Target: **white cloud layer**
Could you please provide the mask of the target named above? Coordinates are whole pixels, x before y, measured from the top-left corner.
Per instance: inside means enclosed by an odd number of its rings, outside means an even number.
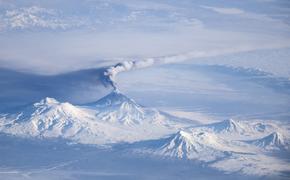
[[[79,69],[97,67],[114,64],[120,60],[138,61],[150,58],[157,59],[162,56],[169,61],[178,59],[187,60],[198,57],[214,56],[218,55],[259,49],[289,47],[290,29],[288,23],[280,17],[287,16],[287,11],[278,3],[273,2],[269,3],[257,2],[239,3],[231,1],[227,1],[223,4],[206,1],[195,3],[191,1],[172,1],[168,2],[160,1],[133,1],[129,0],[119,1],[100,0],[96,1],[44,1],[38,2],[21,0],[16,2],[12,1],[1,2],[0,19],[0,67],[12,68],[42,73],[57,73]],[[254,12],[253,8],[259,10]]]
[[[56,11],[51,9],[47,9],[36,6],[31,6],[33,7],[15,9],[13,10],[7,10],[4,15],[3,14],[1,18],[2,20],[2,30],[11,29],[27,29],[36,28],[65,29],[72,25],[59,18],[58,19],[59,13]]]

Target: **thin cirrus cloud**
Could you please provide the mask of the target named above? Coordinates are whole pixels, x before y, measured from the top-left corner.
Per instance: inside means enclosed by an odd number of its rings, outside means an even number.
[[[212,10],[218,13],[223,14],[234,15],[243,14],[246,12],[242,10],[237,8],[229,8],[217,7],[205,6],[201,6],[201,7]]]
[[[252,12],[238,8],[230,7],[224,7],[206,6],[199,6],[201,7],[215,12],[219,14],[226,15],[231,15],[246,19],[253,20],[255,20],[261,23],[262,22],[267,25],[269,25],[272,23],[273,23],[279,26],[279,28],[284,29],[290,29],[290,26],[284,22],[282,21],[284,20],[272,18],[270,15],[264,14],[260,14]]]

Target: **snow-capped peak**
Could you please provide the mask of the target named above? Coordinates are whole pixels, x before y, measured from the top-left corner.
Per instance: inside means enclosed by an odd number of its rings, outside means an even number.
[[[216,158],[225,156],[226,149],[222,146],[226,146],[226,142],[220,139],[211,133],[202,131],[192,132],[183,131],[181,130],[167,139],[163,145],[154,152],[159,155],[163,155],[171,157],[183,158],[192,159],[198,159],[202,161],[211,161],[216,159]]]
[[[95,103],[94,103],[90,106],[96,107],[99,112],[97,114],[97,118],[106,121],[113,122],[117,122],[123,124],[129,125],[140,124],[144,119],[149,117],[150,118],[155,114],[150,111],[150,112],[146,109],[139,105],[133,100],[124,95],[119,91],[118,90],[114,90],[114,91],[99,100]]]
[[[250,142],[250,143],[262,148],[267,149],[265,150],[282,149],[288,149],[288,144],[286,142],[284,137],[281,133],[277,132],[274,132],[260,139],[255,140],[251,141]]]
[[[220,132],[225,133],[244,133],[245,131],[244,127],[238,122],[232,119],[228,119],[226,120],[225,120],[221,122],[214,123],[207,125],[206,126],[212,129],[213,129],[213,131],[220,133]]]
[[[99,102],[112,102],[106,106],[98,107],[96,103],[95,106],[75,106],[67,102],[63,103],[51,98],[46,98],[34,104],[27,106],[16,113],[15,114],[7,115],[0,119],[0,132],[17,135],[17,136],[36,137],[50,138],[59,137],[83,143],[101,144],[122,141],[134,141],[142,139],[157,138],[170,134],[177,130],[179,125],[174,124],[156,111],[144,108],[136,104],[136,103],[119,92],[114,91],[110,94],[101,100]]]
[[[189,146],[191,143],[191,134],[182,130],[180,131],[179,131],[175,134],[172,136],[172,141],[170,141],[170,145],[171,147],[176,146],[184,146],[182,145]]]
[[[274,132],[269,135],[263,138],[263,139],[268,140],[269,143],[275,145],[283,145],[284,143],[284,138],[282,134],[278,132]]]
[[[38,115],[49,114],[54,114],[55,116],[56,117],[61,116],[59,115],[70,117],[77,117],[81,114],[83,114],[80,109],[67,102],[62,103],[53,98],[46,97],[39,102],[33,104],[33,107],[29,106],[24,109],[24,113],[31,113],[32,116]]]
[[[55,105],[61,103],[59,102],[55,99],[53,98],[47,97],[43,99],[39,102],[34,104],[35,106],[46,105]]]
[[[33,104],[26,107],[21,111],[7,119],[6,125],[3,130],[8,133],[19,135],[30,136],[53,137],[73,137],[79,134],[84,128],[88,129],[90,127],[85,127],[86,122],[92,117],[81,109],[69,103],[61,103],[56,100],[52,98],[45,98],[38,102]],[[82,131],[86,133],[88,132]]]
[[[95,103],[94,104],[99,107],[103,107],[118,106],[122,105],[124,103],[130,104],[136,106],[140,107],[139,106],[135,101],[129,98],[123,94],[117,89],[116,89],[106,96],[102,98]]]
[[[189,157],[188,156],[188,153],[193,149],[193,145],[191,139],[191,134],[184,131],[180,131],[170,137],[169,138],[167,142],[159,149],[159,152],[162,154],[168,155],[172,157],[185,158]]]

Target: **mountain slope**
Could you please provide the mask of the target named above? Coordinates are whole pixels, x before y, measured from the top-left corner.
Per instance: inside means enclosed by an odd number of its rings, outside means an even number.
[[[234,133],[241,134],[245,133],[246,130],[245,129],[239,122],[232,119],[227,119],[229,120],[226,120],[219,122],[206,125],[204,126],[206,127],[213,130],[214,132],[219,133]]]
[[[284,137],[281,133],[277,132],[274,132],[264,137],[263,138],[251,141],[248,141],[252,144],[259,147],[264,149],[267,150],[285,150],[289,149],[289,145],[286,141]]]
[[[246,134],[237,134],[237,132],[241,132],[237,124],[233,125],[231,121],[222,121],[222,122],[188,128],[180,131],[168,137],[169,138],[155,140],[148,142],[140,142],[136,145],[132,147],[134,152],[138,154],[146,154],[177,159],[184,159],[193,161],[202,164],[202,166],[211,167],[229,173],[238,173],[250,175],[265,175],[275,173],[279,174],[283,169],[289,170],[289,163],[278,158],[262,150],[274,150],[278,148],[285,150],[288,143],[281,133],[273,133],[261,139],[249,141],[240,140]],[[248,129],[249,131],[252,123],[240,123],[247,134]],[[258,134],[251,134],[251,136],[246,138],[256,138],[260,136],[260,132],[255,132]],[[289,152],[283,153],[287,156]]]
[[[166,126],[178,127],[188,125],[188,123],[195,123],[193,122],[187,122],[180,119],[176,117],[172,117],[163,113],[160,113],[158,110],[144,107],[138,104],[132,99],[129,98],[116,89],[114,91],[94,103],[89,104],[86,106],[95,110],[96,110],[96,118],[102,121],[124,126],[141,126],[144,124],[152,124]]]
[[[243,150],[243,146],[237,143],[228,141],[219,137],[213,133],[209,132],[203,131],[193,128],[191,131],[187,130],[182,130],[178,132],[163,140],[156,140],[155,144],[158,146],[149,146],[144,148],[140,148],[140,152],[141,151],[152,153],[161,156],[184,159],[190,159],[199,161],[204,162],[211,162],[225,158],[229,156],[234,153],[247,153],[247,151]]]
[[[95,106],[99,111],[96,115],[98,119],[105,121],[112,122],[118,122],[122,124],[129,125],[139,124],[144,120],[146,115],[148,115],[147,111],[144,109],[133,100],[127,97],[118,91],[115,90],[95,103],[91,104],[91,106]]]
[[[5,122],[1,129],[4,132],[13,134],[18,135],[33,136],[46,137],[74,137],[78,136],[82,134],[89,134],[90,128],[88,121],[93,118],[93,117],[81,109],[74,106],[69,103],[61,103],[56,100],[52,98],[45,98],[39,102],[32,105],[27,106],[20,112],[5,118]]]
[[[119,142],[133,142],[142,140],[159,138],[174,133],[181,127],[188,126],[188,123],[183,123],[171,117],[161,114],[156,110],[142,107],[119,92],[114,91],[107,96],[94,103],[84,106],[75,106],[69,103],[61,103],[52,98],[46,98],[37,103],[27,106],[16,113],[3,115],[0,119],[0,131],[4,133],[28,137],[55,138],[62,138],[67,139],[81,143],[92,144],[107,144]]]

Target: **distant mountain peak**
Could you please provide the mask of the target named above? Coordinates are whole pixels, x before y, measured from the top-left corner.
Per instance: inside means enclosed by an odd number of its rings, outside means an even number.
[[[237,128],[239,126],[238,122],[234,121],[236,120],[231,119],[227,119],[223,121],[219,124],[226,126],[225,127],[233,128]]]
[[[115,106],[119,106],[125,103],[131,104],[139,107],[140,105],[137,104],[133,99],[129,98],[118,90],[119,89],[116,89],[110,93],[93,104],[95,104],[97,106],[103,107],[102,106],[106,107]]]
[[[217,132],[223,132],[240,133],[244,133],[245,131],[245,130],[241,124],[239,122],[232,119],[228,119],[223,121],[215,123],[213,123],[206,126],[212,129]]]
[[[185,158],[187,158],[189,152],[192,150],[193,146],[193,145],[191,141],[191,134],[187,132],[180,130],[182,131],[178,131],[175,135],[174,133],[171,137],[169,137],[167,141],[159,150],[161,154],[166,154],[172,157]]]
[[[226,148],[223,146],[227,146],[227,142],[217,137],[213,134],[205,131],[198,131],[190,132],[181,130],[168,138],[164,141],[163,141],[161,146],[153,151],[159,155],[163,155],[175,158],[198,159],[202,161],[208,162],[216,159],[220,157],[224,157],[226,153],[225,154]]]
[[[266,137],[270,137],[274,142],[280,143],[284,141],[284,138],[282,134],[278,132],[274,132],[272,133]]]
[[[61,103],[60,102],[53,98],[47,97],[41,100],[40,101],[40,102],[35,103],[36,107],[38,105],[53,105]]]
[[[274,132],[260,139],[255,140],[251,141],[250,142],[250,143],[255,145],[259,147],[261,147],[267,149],[287,149],[288,147],[287,143],[285,141],[284,137],[281,133],[277,132]]]
[[[139,124],[144,120],[147,118],[152,119],[156,113],[155,114],[149,113],[149,110],[144,108],[135,102],[133,99],[129,98],[118,90],[119,89],[116,89],[110,93],[96,102],[89,105],[90,106],[97,108],[98,112],[97,114],[97,118],[106,121],[112,122],[116,122],[127,125],[134,125]]]
[[[178,131],[175,135],[174,133],[173,139],[175,142],[176,143],[179,145],[183,143],[188,144],[190,144],[191,138],[191,134],[182,130]]]
[[[17,135],[29,136],[40,137],[60,137],[64,138],[68,137],[73,138],[75,137],[78,138],[83,135],[87,136],[86,135],[90,133],[90,127],[86,127],[86,123],[92,116],[87,113],[80,108],[76,107],[69,103],[61,103],[55,99],[47,97],[32,105],[27,106],[21,111],[12,116],[11,115],[11,120],[7,121],[5,129],[5,132]]]

